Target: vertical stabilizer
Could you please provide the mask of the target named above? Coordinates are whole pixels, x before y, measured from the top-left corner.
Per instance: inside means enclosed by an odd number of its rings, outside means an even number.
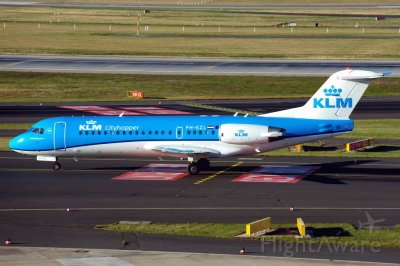
[[[321,119],[347,119],[350,115],[366,90],[371,80],[385,76],[390,73],[377,73],[369,71],[357,70],[344,70],[332,74],[328,79],[305,105],[300,107],[262,115],[266,117],[289,117],[298,118]]]

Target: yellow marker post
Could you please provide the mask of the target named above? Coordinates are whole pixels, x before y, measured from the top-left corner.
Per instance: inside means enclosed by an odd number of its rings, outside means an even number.
[[[246,224],[246,235],[249,236],[250,236],[256,233],[263,232],[271,228],[272,222],[271,217],[268,217],[266,218],[252,222],[248,224]]]
[[[302,219],[303,218],[297,218],[297,227],[299,231],[300,236],[304,237],[306,234],[306,228],[304,223]]]

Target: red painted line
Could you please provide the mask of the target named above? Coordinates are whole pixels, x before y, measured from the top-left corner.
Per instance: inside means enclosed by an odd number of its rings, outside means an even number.
[[[112,110],[96,111],[88,111],[91,113],[106,116],[118,116],[123,113],[124,116],[141,116],[146,115],[146,114],[135,112],[127,111],[115,110],[116,109]]]
[[[231,181],[234,182],[243,182],[266,183],[297,183],[309,174],[310,174],[319,169],[319,167],[311,166],[268,166],[264,165],[252,171],[252,173],[244,174]]]
[[[157,109],[155,110],[163,109],[165,108],[158,107],[148,106],[140,107],[137,106],[133,107],[122,107],[118,109],[129,110],[139,111],[146,110],[152,110]]]
[[[188,175],[187,173],[182,173],[160,172],[150,172],[132,171],[113,178],[111,179],[116,180],[120,180],[141,181],[174,181],[184,177]]]
[[[170,109],[151,109],[149,110],[143,110],[142,112],[149,114],[162,115],[180,115],[187,114],[191,114],[193,113],[182,111]]]
[[[65,109],[75,110],[82,111],[86,111],[90,112],[90,111],[113,110],[113,109],[105,107],[99,106],[57,106],[57,107]]]

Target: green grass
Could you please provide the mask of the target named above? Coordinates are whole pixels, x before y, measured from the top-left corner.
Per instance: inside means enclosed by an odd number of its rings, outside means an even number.
[[[332,157],[355,158],[400,158],[400,145],[377,145],[373,148],[368,149],[363,151],[351,152],[344,152],[344,145],[342,149],[335,150],[320,148],[320,142],[314,143],[308,143],[304,144],[304,148],[308,151],[304,152],[292,152],[287,149],[289,148],[284,148],[268,152],[257,154],[260,156],[285,156],[308,157]]]
[[[175,235],[186,236],[199,236],[208,237],[225,238],[229,238],[239,234],[243,232],[245,228],[243,224],[222,224],[200,223],[193,223],[171,224],[161,224],[156,223],[152,224],[147,224],[129,225],[121,224],[99,225],[96,226],[96,229],[101,229],[110,231],[121,232],[134,232],[138,233],[161,234]]]
[[[314,228],[315,233],[326,231],[339,229],[340,233],[333,236],[329,236],[322,234],[317,237],[308,239],[296,239],[292,236],[274,236],[264,237],[264,241],[268,241],[275,240],[289,242],[301,242],[313,244],[337,244],[351,246],[371,247],[380,248],[400,248],[400,226],[390,229],[383,229],[370,231],[366,229],[356,230],[351,224],[306,224],[307,228]],[[192,237],[197,237],[231,238],[245,231],[245,224],[223,224],[201,223],[182,223],[178,224],[168,223],[155,223],[153,224],[123,225],[119,224],[114,224],[98,225],[94,228],[115,232],[136,233],[177,235]],[[296,228],[296,225],[283,225],[275,224],[272,228]]]
[[[11,139],[11,137],[0,137],[0,151],[10,151],[9,147],[8,149],[8,144]]]
[[[136,10],[124,8],[100,9],[93,8],[7,7],[0,7],[0,22],[5,22],[7,27],[0,26],[0,53],[15,53],[91,55],[174,56],[227,57],[344,59],[365,59],[400,58],[400,40],[398,30],[400,18],[392,17],[380,22],[374,21],[374,16],[368,17],[355,15],[346,17],[334,16],[283,14],[269,14],[258,11],[212,10],[152,9],[150,14],[141,14],[141,34],[150,36],[135,37],[136,33]],[[288,21],[297,22],[297,27],[292,31],[288,28],[277,27],[273,26]],[[361,13],[376,12],[393,15],[399,15],[396,9],[377,10],[365,10]],[[143,26],[149,26],[149,31],[145,32]],[[321,27],[314,27],[317,21]],[[341,13],[336,9],[333,13]],[[227,34],[230,38],[222,38]],[[185,32],[181,29],[185,25]],[[256,33],[252,28],[256,26]],[[325,31],[329,27],[329,34]],[[108,25],[112,26],[111,32]],[[359,27],[355,28],[357,22]]]
[[[47,73],[30,73],[0,72],[0,98],[4,102],[57,102],[80,101],[128,101],[127,90],[140,90],[144,92],[145,99],[163,99],[176,100],[209,99],[272,98],[311,97],[327,78],[323,77],[275,77],[253,76],[197,76],[163,75],[134,75],[112,74],[69,74]],[[400,96],[400,78],[386,78],[372,82],[365,96]]]
[[[369,138],[373,137],[379,140],[391,139],[394,140],[400,140],[400,119],[371,119],[369,120],[355,120],[354,125],[354,130],[350,133],[339,136],[339,138],[349,138],[362,139]]]
[[[32,124],[30,123],[0,123],[0,130],[26,130],[30,128]]]
[[[359,230],[354,228],[351,224],[306,224],[308,230],[313,227],[315,233],[316,232],[321,229],[325,230],[330,228],[339,229],[336,236],[321,236],[313,238],[307,238],[294,240],[292,236],[274,236],[264,237],[264,241],[272,240],[279,241],[284,241],[295,242],[297,241],[312,244],[317,244],[334,245],[363,247],[384,248],[391,248],[400,249],[400,243],[399,239],[400,235],[400,226],[396,224],[395,228],[374,230],[363,229]],[[275,228],[296,228],[296,225],[274,225]]]

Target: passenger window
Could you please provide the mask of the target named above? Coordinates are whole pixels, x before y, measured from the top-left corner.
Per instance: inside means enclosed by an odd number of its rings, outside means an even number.
[[[196,134],[196,130],[194,130],[193,132],[194,136]]]
[[[88,135],[90,133],[87,131],[85,131],[85,135]]]
[[[151,129],[148,133],[150,136],[152,133]]]
[[[200,130],[199,129],[199,134],[202,135],[202,131]]]
[[[142,131],[142,135],[145,135],[145,131]]]
[[[123,131],[123,135],[126,135],[126,131]]]
[[[139,131],[137,129],[135,133],[136,133],[137,136],[139,133]]]
[[[215,132],[213,129],[211,132],[214,136]]]
[[[157,131],[156,129],[155,134],[158,135],[158,130]]]
[[[92,131],[92,135],[95,135],[95,131]]]
[[[82,135],[82,131],[79,131],[79,135]]]
[[[121,133],[118,131],[116,131],[116,134],[119,135]]]
[[[164,135],[165,133],[164,129],[163,131],[162,129],[161,134]]]
[[[190,135],[190,130],[189,131],[188,129],[187,134]]]
[[[104,135],[107,135],[107,131],[104,131]]]
[[[172,135],[172,130],[169,130],[169,135]]]
[[[40,128],[40,134],[43,134],[44,133],[44,129],[42,128]]]
[[[132,135],[132,131],[129,131],[129,135]]]
[[[101,131],[98,131],[98,135],[101,135]]]

